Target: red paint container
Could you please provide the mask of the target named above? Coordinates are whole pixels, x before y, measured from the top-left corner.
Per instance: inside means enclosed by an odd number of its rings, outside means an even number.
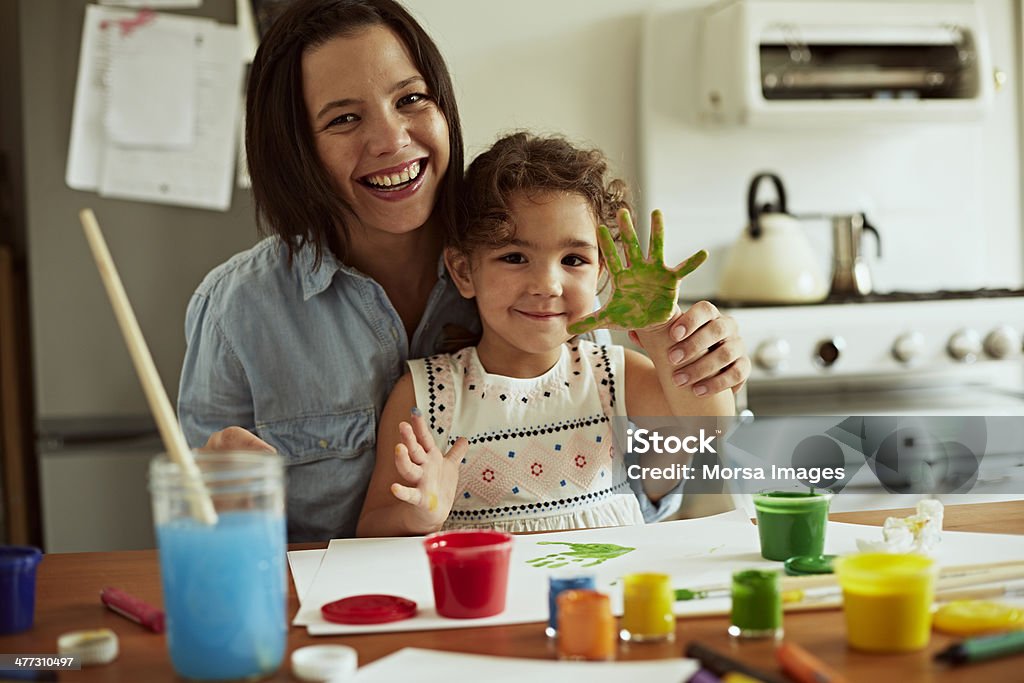
[[[439,615],[450,618],[478,618],[496,615],[505,610],[509,561],[513,537],[507,533],[490,530],[456,530],[436,533],[426,537],[424,544],[430,568],[436,609]]]

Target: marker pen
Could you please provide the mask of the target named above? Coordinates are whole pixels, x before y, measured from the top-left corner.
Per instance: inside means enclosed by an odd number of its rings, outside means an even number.
[[[165,629],[165,616],[162,611],[119,589],[108,586],[101,591],[101,602],[113,611],[135,622],[156,633],[163,633]]]
[[[786,641],[776,648],[776,659],[786,675],[798,683],[846,683],[846,678],[839,673],[834,671],[819,659],[811,654],[804,648],[790,641]]]
[[[949,647],[936,655],[935,659],[955,665],[969,663],[978,662],[1024,652],[1024,631],[1019,630],[1002,634],[982,637],[967,640]]]
[[[685,656],[691,658],[699,660],[704,668],[717,675],[723,677],[730,673],[737,673],[764,683],[789,683],[780,676],[769,672],[761,671],[730,658],[696,641],[691,641],[685,649]]]

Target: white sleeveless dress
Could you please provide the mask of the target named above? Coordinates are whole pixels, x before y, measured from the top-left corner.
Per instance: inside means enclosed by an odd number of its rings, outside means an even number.
[[[538,378],[519,379],[486,373],[473,346],[456,353],[409,361],[417,402],[443,453],[462,435],[471,442],[461,465],[456,500],[444,528],[494,528],[512,532],[543,531],[644,524],[640,507],[626,480],[622,455],[615,450],[610,418],[625,417],[623,347],[600,346],[579,338],[563,345],[559,362]]]

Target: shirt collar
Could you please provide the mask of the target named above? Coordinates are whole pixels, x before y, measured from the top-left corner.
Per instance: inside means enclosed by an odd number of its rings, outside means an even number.
[[[354,268],[341,263],[330,249],[324,250],[319,267],[314,267],[315,259],[315,250],[310,243],[305,243],[294,256],[295,263],[302,275],[303,300],[306,301],[326,290],[330,285],[336,273],[340,273],[350,276],[365,279],[370,279],[365,274]],[[447,281],[449,278],[442,253],[438,260],[437,273],[439,280]]]

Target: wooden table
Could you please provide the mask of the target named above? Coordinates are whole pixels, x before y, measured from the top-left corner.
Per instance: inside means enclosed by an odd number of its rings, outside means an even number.
[[[150,550],[100,553],[48,554],[38,568],[37,603],[34,629],[22,634],[0,637],[0,654],[55,654],[57,635],[70,630],[106,627],[115,631],[120,639],[121,656],[110,665],[60,673],[59,681],[154,682],[178,680],[171,668],[163,636],[153,634],[102,607],[98,594],[104,586],[116,586],[154,604],[162,604],[156,551]],[[915,682],[1024,681],[1024,655],[951,670],[933,663],[932,655],[956,640],[936,633],[927,651],[904,655],[868,656],[847,649],[841,611],[788,614],[785,619],[786,638],[796,641],[848,676],[851,683]],[[486,628],[336,637],[309,637],[303,627],[291,627],[288,636],[288,651],[310,644],[341,643],[355,647],[362,665],[407,646],[462,652],[533,658],[553,658],[552,648],[540,623]],[[678,657],[686,643],[695,639],[747,663],[778,673],[770,642],[735,643],[726,635],[727,618],[680,618],[675,643],[619,646],[619,659],[649,659]],[[946,507],[945,529],[1024,534],[1024,501]],[[854,512],[830,515],[834,521],[880,525],[887,516],[911,514],[911,510]],[[287,660],[271,681],[292,681]],[[299,609],[293,585],[289,589],[289,616]],[[294,548],[326,547],[312,543]]]

